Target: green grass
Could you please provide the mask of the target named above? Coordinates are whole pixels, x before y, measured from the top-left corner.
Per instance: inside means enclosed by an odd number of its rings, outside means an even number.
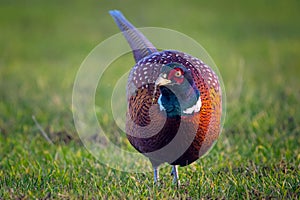
[[[300,4],[297,0],[281,1],[252,1],[248,3],[234,0],[223,2],[218,1],[200,2],[196,0],[186,2],[178,1],[113,1],[41,1],[32,0],[23,2],[11,1],[1,1],[0,6],[0,166],[0,199],[33,199],[37,198],[72,199],[130,198],[135,199],[205,199],[212,198],[239,199],[270,199],[300,199],[300,78],[300,35],[299,12]],[[172,186],[168,168],[162,168],[160,186],[153,185],[152,173],[127,173],[112,169],[104,165],[90,154],[81,143],[73,123],[72,108],[72,89],[76,73],[82,61],[97,44],[118,31],[113,21],[108,14],[109,9],[120,9],[137,27],[150,26],[170,28],[184,33],[192,37],[204,46],[216,63],[223,77],[227,94],[227,115],[222,134],[216,146],[207,156],[190,166],[179,169],[182,186],[178,188]],[[120,133],[107,112],[107,105],[99,101],[103,98],[109,98],[111,92],[107,89],[98,93],[97,104],[99,121],[116,144],[129,149],[124,134]],[[55,144],[49,144],[41,134],[31,118],[33,114]],[[112,85],[120,71],[113,67],[114,71],[107,72],[107,78],[112,80]],[[114,66],[132,65],[133,61],[127,56],[127,63],[115,62]]]

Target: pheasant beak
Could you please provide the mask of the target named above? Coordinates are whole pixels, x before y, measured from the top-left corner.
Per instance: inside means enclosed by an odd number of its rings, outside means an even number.
[[[167,85],[171,83],[171,81],[163,77],[167,77],[163,75],[160,75],[155,82],[155,84],[156,86]]]

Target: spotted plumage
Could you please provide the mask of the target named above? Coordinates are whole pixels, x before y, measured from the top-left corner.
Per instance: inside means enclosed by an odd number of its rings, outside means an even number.
[[[124,34],[130,45],[133,51],[136,64],[132,69],[128,78],[127,91],[128,108],[126,116],[126,133],[128,139],[135,149],[148,157],[152,164],[154,169],[154,180],[158,181],[158,166],[166,161],[173,166],[172,173],[174,176],[174,181],[178,183],[178,178],[177,165],[184,166],[191,164],[207,152],[218,138],[220,131],[222,108],[222,100],[220,84],[217,76],[212,69],[199,59],[185,53],[173,50],[158,51],[134,26],[129,23],[119,11],[110,11],[111,14]]]

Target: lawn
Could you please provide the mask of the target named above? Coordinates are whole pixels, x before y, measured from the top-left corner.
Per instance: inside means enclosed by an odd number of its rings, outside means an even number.
[[[91,1],[56,1],[11,1],[5,0],[0,2],[0,172],[0,199],[79,199],[116,199],[120,198],[139,199],[263,199],[296,199],[300,198],[300,62],[300,2],[295,0],[281,1],[261,1],[257,0],[246,2],[232,0],[222,2],[215,0],[204,2],[194,0],[183,2],[178,0],[160,1]],[[168,166],[161,169],[161,182],[159,186],[153,184],[152,172],[134,173],[117,170],[105,165],[85,148],[74,126],[72,107],[72,95],[75,78],[81,64],[95,46],[119,31],[107,11],[112,9],[120,9],[132,23],[139,27],[160,27],[172,29],[190,36],[204,47],[213,59],[222,75],[226,91],[226,117],[221,137],[209,154],[192,165],[179,169],[182,184],[178,189],[173,184]],[[110,97],[117,80],[135,63],[129,54],[113,63],[111,69],[105,72],[107,87],[97,89],[95,105],[99,122],[113,143],[129,151],[133,151],[122,132],[113,120],[110,109]],[[44,137],[31,117],[34,116],[52,142]],[[144,163],[132,163],[132,165],[140,165]]]

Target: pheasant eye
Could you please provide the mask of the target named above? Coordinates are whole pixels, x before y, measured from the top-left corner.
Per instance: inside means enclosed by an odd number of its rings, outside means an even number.
[[[175,74],[176,77],[180,77],[181,76],[181,72],[180,71],[176,71]]]
[[[181,69],[176,68],[175,70],[177,71],[174,73],[175,77],[179,77],[182,76],[183,73]]]

